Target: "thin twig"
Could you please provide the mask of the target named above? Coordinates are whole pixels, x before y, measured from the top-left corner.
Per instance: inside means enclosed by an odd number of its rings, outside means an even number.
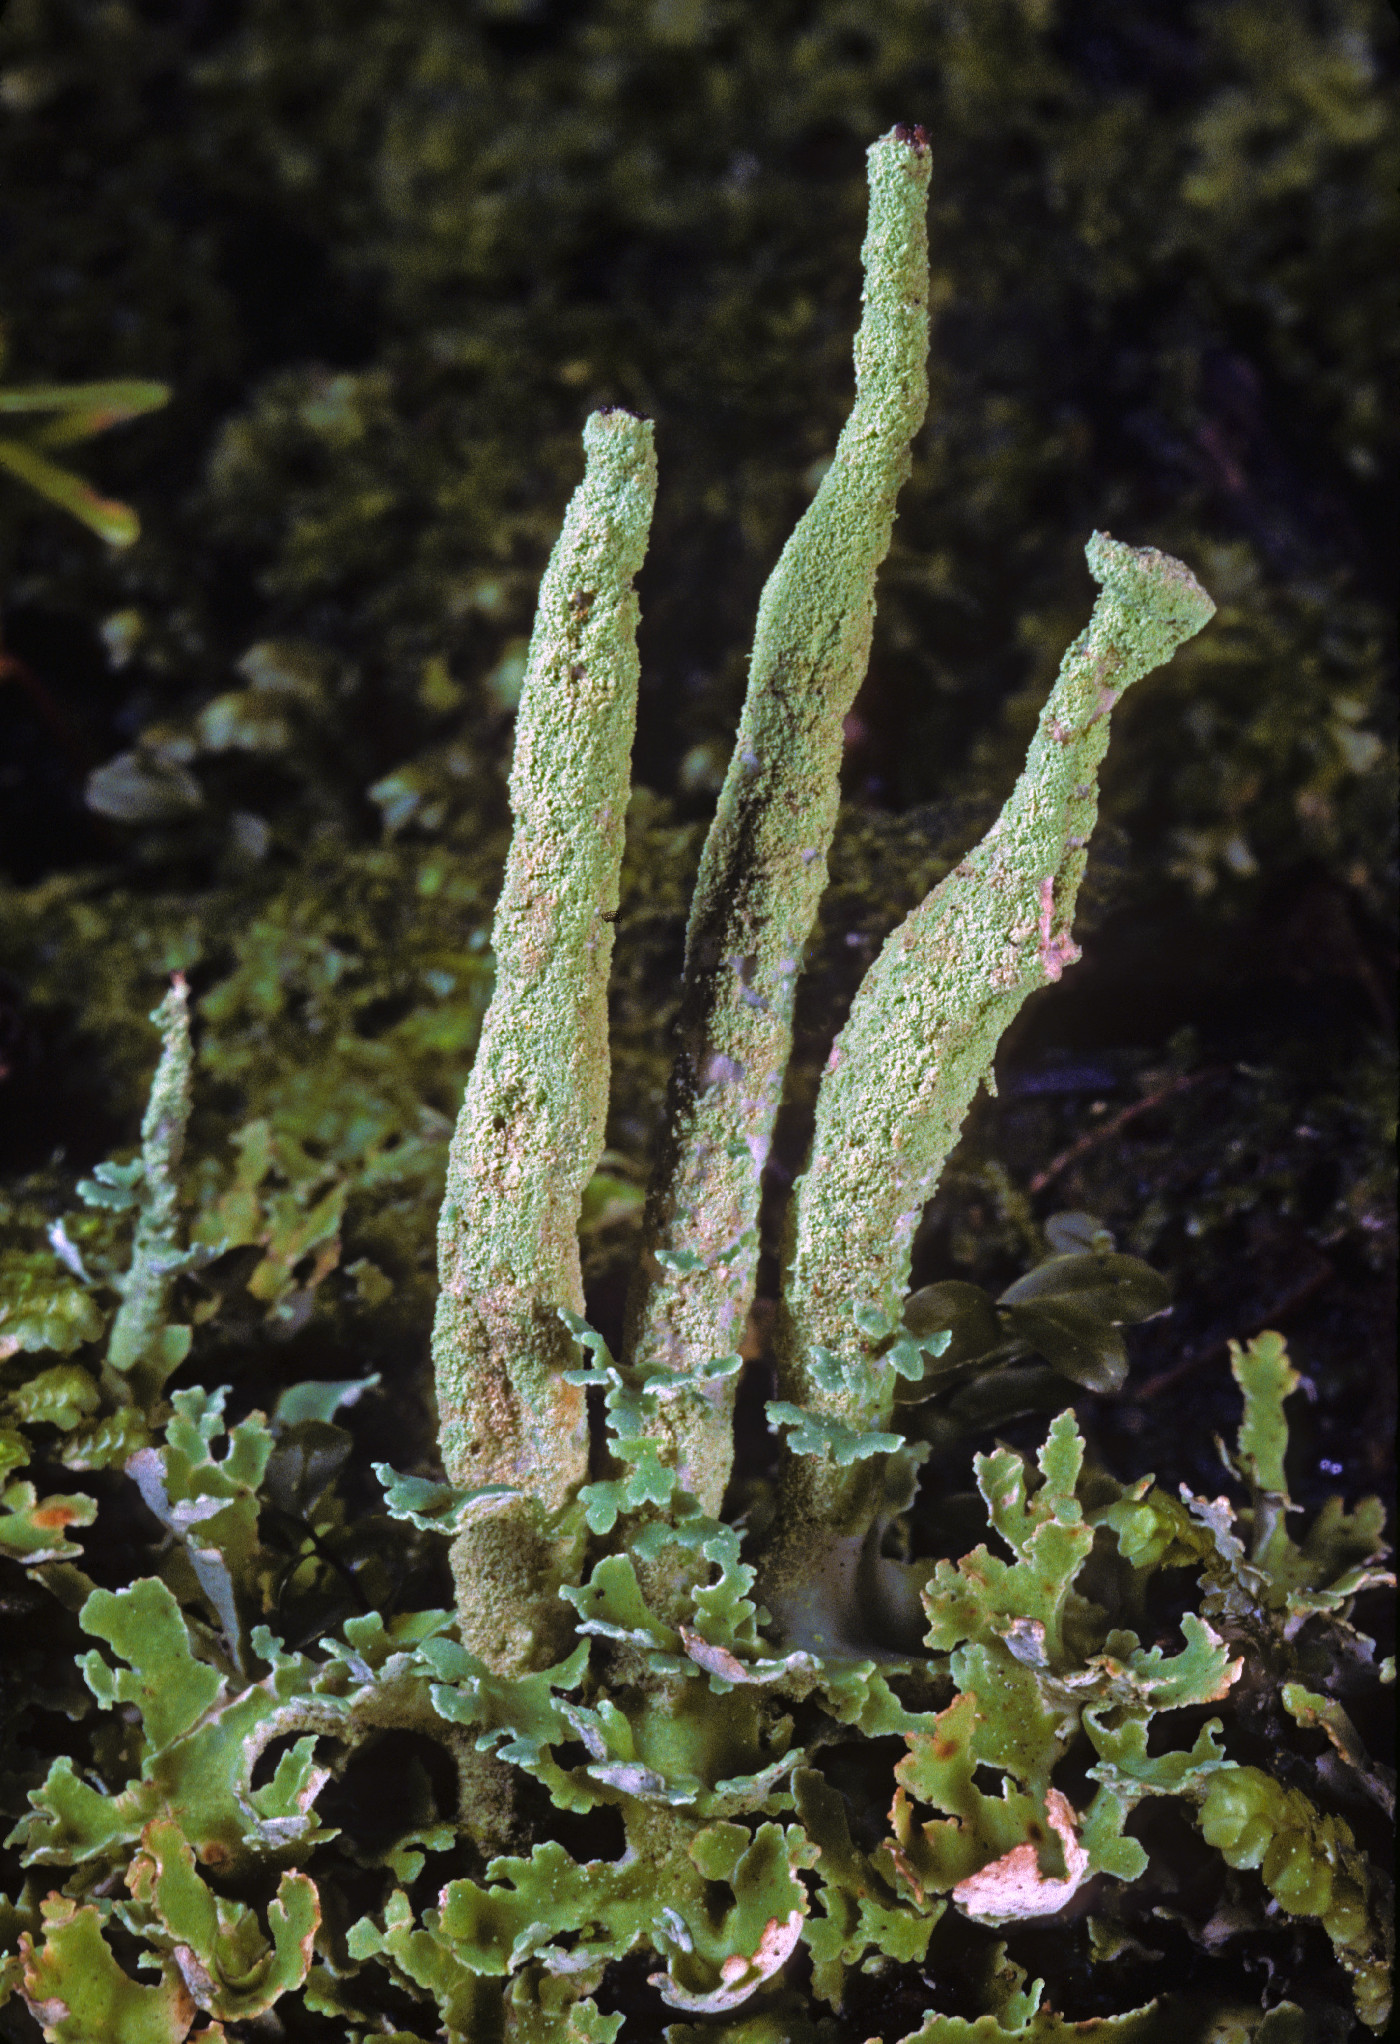
[[[1032,1196],[1038,1194],[1082,1156],[1102,1142],[1114,1136],[1140,1116],[1169,1099],[1211,1079],[1227,1075],[1231,1067],[1217,1066],[1186,1075],[1133,1103],[1111,1119],[1081,1136],[1031,1179],[1028,1190]]]
[[[1166,1370],[1149,1379],[1129,1395],[1129,1402],[1139,1404],[1151,1401],[1183,1380],[1206,1363],[1223,1357],[1229,1353],[1229,1339],[1223,1339],[1209,1348],[1188,1355]],[[1323,1258],[1307,1277],[1257,1318],[1258,1329],[1269,1328],[1294,1313],[1326,1285],[1335,1274],[1335,1267],[1329,1259]]]

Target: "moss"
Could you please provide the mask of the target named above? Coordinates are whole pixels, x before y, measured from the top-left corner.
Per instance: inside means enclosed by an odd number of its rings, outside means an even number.
[[[911,0],[884,0],[854,25],[840,8],[778,11],[756,35],[715,4],[678,40],[645,0],[505,24],[444,8],[338,10],[251,6],[231,25],[161,26],[37,0],[6,19],[13,204],[5,298],[24,375],[90,374],[94,363],[178,379],[181,405],[109,452],[123,491],[150,466],[149,539],[137,557],[103,566],[57,535],[30,552],[24,600],[84,623],[139,610],[146,632],[127,675],[167,702],[216,687],[255,588],[282,629],[341,646],[397,708],[398,764],[423,738],[402,722],[421,661],[445,655],[487,740],[494,709],[480,686],[528,611],[567,484],[577,420],[591,402],[627,402],[658,417],[672,487],[658,517],[643,703],[643,777],[668,786],[682,757],[717,741],[738,707],[741,645],[761,582],[841,415],[864,136],[897,118],[925,120],[934,138],[935,389],[886,583],[850,781],[902,806],[944,793],[969,742],[1059,631],[1070,531],[1095,524],[1154,536],[1211,576],[1229,558],[1248,618],[1226,671],[1204,646],[1165,695],[1129,718],[1118,782],[1127,814],[1152,826],[1143,886],[1213,884],[1210,914],[1240,906],[1301,823],[1336,873],[1377,869],[1367,734],[1376,711],[1386,423],[1377,230],[1389,184],[1383,111],[1394,32],[1365,0],[1335,0],[1312,14],[1269,0],[1136,19],[1010,6],[931,25]],[[201,465],[208,485],[194,520],[172,503]],[[1314,711],[1314,687],[1354,705],[1338,745],[1331,700]],[[1293,653],[1326,638],[1316,681]],[[1191,778],[1186,817],[1158,800]],[[158,99],[160,139],[133,146]],[[100,730],[112,705],[83,690]]]

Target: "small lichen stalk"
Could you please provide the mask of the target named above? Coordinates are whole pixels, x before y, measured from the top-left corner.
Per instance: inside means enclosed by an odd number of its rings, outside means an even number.
[[[190,1329],[167,1325],[167,1310],[175,1277],[189,1262],[179,1243],[178,1175],[190,1113],[193,1058],[188,1011],[188,987],[182,974],[174,974],[167,994],[150,1018],[162,1033],[162,1051],[142,1121],[140,1166],[128,1167],[121,1193],[130,1185],[136,1193],[137,1211],[130,1266],[119,1282],[123,1297],[110,1329],[106,1359],[108,1376],[123,1403],[150,1398],[189,1351]]]

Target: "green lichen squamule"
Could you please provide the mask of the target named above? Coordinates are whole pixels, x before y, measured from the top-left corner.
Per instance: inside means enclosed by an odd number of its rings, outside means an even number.
[[[470,1488],[507,1486],[525,1499],[485,1501],[453,1549],[465,1639],[492,1665],[525,1664],[558,1633],[564,1609],[556,1594],[569,1545],[533,1530],[537,1507],[550,1516],[570,1505],[587,1473],[584,1393],[563,1380],[578,1354],[557,1309],[584,1310],[577,1233],[583,1191],[602,1152],[609,1086],[607,1003],[638,686],[634,576],[644,556],[655,492],[652,426],[623,410],[593,413],[584,429],[585,471],[543,578],[519,711],[510,792],[515,828],[494,923],[496,986],[451,1147],[438,1241],[440,1285],[433,1348],[443,1461],[451,1482]]]
[[[175,973],[165,997],[150,1018],[162,1033],[163,1045],[143,1118],[139,1202],[130,1266],[120,1281],[122,1299],[110,1331],[105,1362],[121,1397],[146,1401],[158,1393],[166,1378],[189,1351],[190,1330],[167,1326],[166,1318],[174,1275],[187,1261],[177,1238],[178,1173],[190,1113],[193,1058],[188,1011],[188,989],[182,973]]]
[[[624,1359],[647,1368],[690,1369],[739,1348],[754,1290],[761,1182],[791,1049],[796,980],[824,887],[838,803],[844,720],[865,674],[871,643],[876,572],[889,547],[896,499],[927,404],[929,147],[920,129],[897,128],[868,150],[870,192],[863,319],[855,343],[857,398],[818,493],[784,548],[761,598],[746,701],[729,769],[706,841],[691,910],[665,1136],[649,1189],[641,1252],[629,1300]],[[718,1513],[732,1461],[733,1379],[709,1396],[668,1406],[681,1484],[711,1513]]]

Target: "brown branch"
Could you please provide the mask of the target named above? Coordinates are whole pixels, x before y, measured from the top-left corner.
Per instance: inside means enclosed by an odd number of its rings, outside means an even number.
[[[1227,1075],[1231,1067],[1217,1066],[1186,1075],[1133,1103],[1111,1119],[1080,1137],[1031,1179],[1028,1189],[1031,1196],[1038,1194],[1081,1157],[1101,1143],[1113,1137],[1140,1116],[1173,1097],[1209,1080]]]
[[[1151,1401],[1183,1380],[1206,1363],[1227,1356],[1230,1346],[1229,1339],[1223,1339],[1209,1348],[1188,1355],[1164,1371],[1149,1379],[1129,1395],[1129,1402],[1139,1404]],[[1309,1275],[1258,1317],[1256,1332],[1275,1325],[1309,1302],[1335,1276],[1335,1265],[1324,1256]]]

